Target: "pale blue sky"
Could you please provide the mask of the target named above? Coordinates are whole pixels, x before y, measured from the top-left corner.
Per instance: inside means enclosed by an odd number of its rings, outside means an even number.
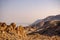
[[[60,14],[60,0],[0,0],[0,21],[9,23],[13,22],[20,23],[33,23],[35,20],[45,18],[46,16],[53,15]]]

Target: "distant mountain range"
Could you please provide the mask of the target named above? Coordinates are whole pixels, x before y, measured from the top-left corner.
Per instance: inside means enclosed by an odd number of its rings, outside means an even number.
[[[60,13],[59,15],[51,16],[49,16],[43,19],[39,19],[35,21],[35,22],[30,25],[30,26],[40,26],[41,22],[43,21],[44,22],[54,20],[60,20]],[[38,24],[39,24],[40,25],[38,25]]]
[[[31,28],[35,29],[37,29],[29,34],[37,33],[45,35],[53,36],[54,35],[60,35],[60,15],[57,15],[53,16],[49,16],[41,20],[38,20],[34,22],[34,23],[30,25]]]
[[[57,16],[49,16],[42,20],[46,21],[55,20],[60,20],[60,15],[55,15]]]

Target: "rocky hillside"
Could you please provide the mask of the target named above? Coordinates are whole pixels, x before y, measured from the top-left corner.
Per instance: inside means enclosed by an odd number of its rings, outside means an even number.
[[[21,26],[16,26],[16,24],[14,23],[10,23],[12,24],[8,25],[4,22],[0,22],[0,40],[60,40],[60,15],[55,15],[57,16],[50,16],[40,21],[36,21],[34,24],[36,25],[31,26],[33,25],[31,25],[24,27],[20,25]]]
[[[60,15],[55,15],[53,16],[49,16],[43,19],[37,20],[29,26],[33,27],[34,27],[34,26],[38,28],[39,27],[43,26],[44,23],[48,21],[55,20],[60,20]]]
[[[45,34],[49,36],[56,35],[60,35],[60,20],[53,20],[51,21],[46,21],[43,26],[36,29],[33,33],[36,33]]]
[[[28,34],[30,35],[34,35],[38,34],[48,36],[50,37],[55,36],[60,36],[60,15],[55,15],[57,16],[50,16],[37,23],[34,24],[36,25],[31,25],[31,29],[34,29],[29,31],[32,31]],[[47,36],[47,38],[48,38],[48,37]],[[53,40],[53,39],[52,38],[52,40]],[[56,40],[57,40],[57,39],[56,38]],[[59,40],[60,40],[60,39],[59,38]]]
[[[60,21],[48,21],[50,22],[46,22],[44,25],[44,27],[42,27],[38,29],[34,28],[30,28],[28,25],[28,27],[24,27],[20,25],[21,26],[16,26],[16,24],[15,23],[11,23],[10,25],[5,24],[7,23],[0,22],[0,40],[60,40],[60,26],[59,28],[60,24]],[[47,25],[48,24],[50,25]],[[52,24],[53,24],[53,25],[52,26]],[[57,24],[57,25],[56,26],[56,24]],[[45,25],[46,25],[47,26],[45,26]],[[41,29],[42,29],[42,30],[41,31]]]

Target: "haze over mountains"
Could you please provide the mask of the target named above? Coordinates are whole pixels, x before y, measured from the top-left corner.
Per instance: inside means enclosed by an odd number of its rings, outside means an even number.
[[[29,26],[33,27],[31,28],[36,28],[36,30],[32,33],[38,33],[43,34],[52,35],[53,34],[54,35],[59,34],[60,36],[60,15],[56,15],[54,16],[49,16],[44,19],[40,20],[38,20]]]
[[[31,26],[35,25],[35,26],[39,23],[43,21],[46,22],[47,21],[56,20],[60,20],[60,14],[58,15],[49,16],[43,19],[39,19],[35,21],[35,22],[31,24]]]

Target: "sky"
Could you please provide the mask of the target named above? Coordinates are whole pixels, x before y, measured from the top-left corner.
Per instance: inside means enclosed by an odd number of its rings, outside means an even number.
[[[32,23],[38,19],[42,19],[48,16],[52,15],[56,15],[60,14],[60,0],[0,0],[0,21],[3,22],[9,23],[13,22],[18,23],[28,23],[26,24],[31,23]]]

